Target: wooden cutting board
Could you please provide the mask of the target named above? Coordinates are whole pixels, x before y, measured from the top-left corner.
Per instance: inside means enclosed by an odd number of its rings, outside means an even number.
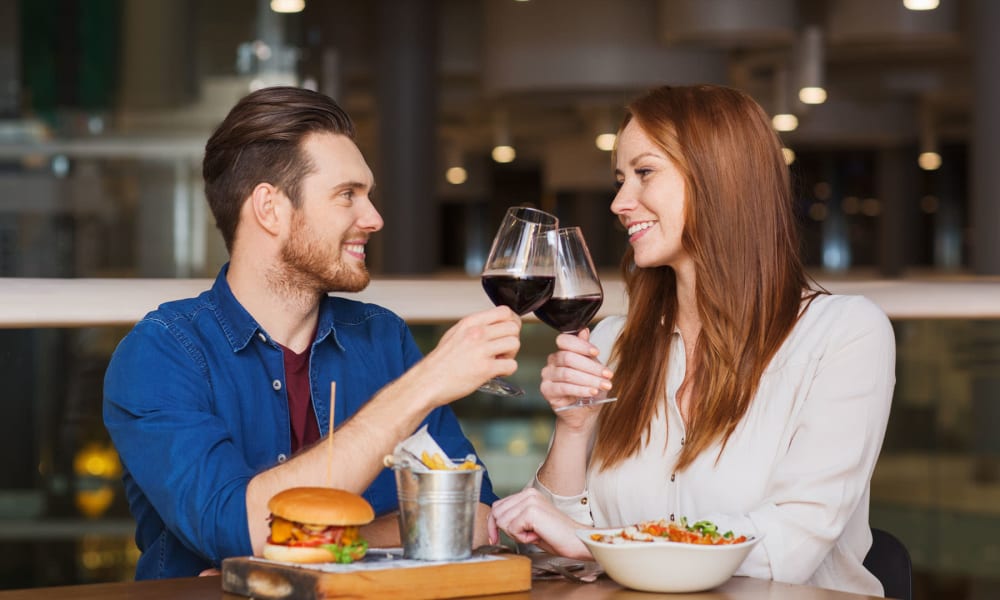
[[[512,555],[481,556],[454,562],[425,562],[404,559],[387,555],[380,558],[376,555],[353,565],[297,565],[246,557],[226,558],[222,564],[222,587],[225,592],[262,599],[316,599],[369,597],[431,599],[464,597],[524,591],[531,589],[531,563],[528,557]]]

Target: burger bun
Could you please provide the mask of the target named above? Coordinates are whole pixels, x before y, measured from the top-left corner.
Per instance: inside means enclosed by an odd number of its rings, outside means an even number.
[[[319,547],[290,546],[266,543],[263,550],[263,557],[266,559],[283,562],[287,562],[307,564],[312,563],[327,563],[333,561],[333,556],[331,552],[323,548]]]
[[[274,515],[290,521],[313,525],[340,526],[356,526],[368,524],[374,519],[374,512],[370,504],[362,497],[357,494],[341,489],[321,487],[296,487],[284,490],[271,498],[268,504],[269,511]]]

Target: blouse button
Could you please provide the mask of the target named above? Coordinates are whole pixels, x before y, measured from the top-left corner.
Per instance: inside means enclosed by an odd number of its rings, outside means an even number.
[[[670,477],[670,481],[673,482],[675,481],[675,475],[673,472]]]
[[[280,391],[282,387],[282,384],[280,380],[276,379],[272,382],[272,386],[275,391]]]
[[[684,445],[686,440],[685,439],[683,436],[680,442],[680,443],[682,446]]]
[[[672,523],[675,519],[675,514],[673,513],[671,513],[669,517],[669,519]]]
[[[588,503],[588,499],[586,497],[582,497],[580,501],[582,505],[586,505]]]
[[[277,460],[279,463],[283,463],[287,460],[287,456],[286,455],[282,453],[277,456]]]
[[[258,337],[261,341],[266,343],[267,341],[267,340],[266,336],[262,333],[258,332]]]

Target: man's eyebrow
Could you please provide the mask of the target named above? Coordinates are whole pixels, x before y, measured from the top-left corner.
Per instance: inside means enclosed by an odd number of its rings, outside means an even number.
[[[338,184],[333,187],[335,191],[351,189],[352,190],[367,189],[368,185],[364,183],[357,181],[347,181]],[[374,190],[374,185],[372,185],[370,189]]]

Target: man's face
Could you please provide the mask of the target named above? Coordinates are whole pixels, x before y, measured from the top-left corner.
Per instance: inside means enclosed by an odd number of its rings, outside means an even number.
[[[326,133],[308,135],[303,142],[303,150],[312,163],[312,170],[302,181],[300,188],[301,204],[292,214],[290,235],[281,250],[284,276],[293,287],[310,289],[320,293],[335,291],[357,292],[365,288],[370,279],[365,263],[365,247],[370,235],[383,227],[383,220],[369,198],[375,184],[372,173],[354,142],[346,136]]]

